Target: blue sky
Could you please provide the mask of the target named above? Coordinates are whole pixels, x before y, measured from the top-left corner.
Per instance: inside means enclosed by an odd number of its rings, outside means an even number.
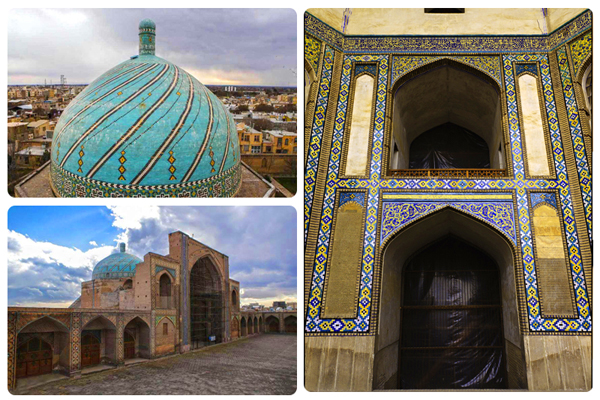
[[[10,208],[8,215],[8,305],[66,307],[79,296],[81,282],[91,279],[93,265],[116,250],[119,242],[125,242],[129,252],[141,258],[149,251],[168,255],[168,233],[180,230],[211,247],[229,256],[230,277],[240,281],[242,290],[242,303],[258,302],[269,306],[274,300],[296,301],[296,211],[291,207],[194,207],[120,206],[102,207],[23,206]]]

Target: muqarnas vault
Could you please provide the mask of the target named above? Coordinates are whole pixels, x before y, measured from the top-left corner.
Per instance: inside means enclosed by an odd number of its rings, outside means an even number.
[[[474,9],[312,9],[305,13],[305,270],[305,386],[310,391],[362,391],[388,389],[465,389],[589,390],[591,386],[591,236],[592,232],[591,171],[591,11],[583,9],[478,10]]]

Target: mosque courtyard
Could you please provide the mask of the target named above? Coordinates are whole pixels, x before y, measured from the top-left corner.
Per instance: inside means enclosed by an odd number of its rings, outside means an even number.
[[[62,379],[35,387],[28,388],[20,384],[13,393],[18,394],[63,395],[61,394],[80,395],[161,395],[240,394],[288,395],[295,393],[297,386],[297,335],[265,334],[252,336],[248,338],[181,355],[159,359],[127,367],[112,369],[83,376],[78,379]]]

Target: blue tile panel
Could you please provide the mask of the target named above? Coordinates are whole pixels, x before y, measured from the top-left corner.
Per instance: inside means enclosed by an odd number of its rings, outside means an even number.
[[[328,170],[319,172],[326,178],[317,242],[306,315],[305,328],[306,335],[374,335],[371,325],[373,305],[373,278],[377,254],[381,254],[384,242],[412,221],[443,207],[451,207],[479,219],[511,240],[515,252],[522,260],[529,331],[554,333],[569,332],[591,332],[590,304],[584,276],[571,192],[564,158],[555,95],[568,97],[568,93],[554,93],[547,54],[520,54],[500,55],[502,74],[502,86],[506,96],[509,142],[514,177],[498,179],[414,179],[382,178],[382,156],[390,55],[344,55],[341,79]],[[366,223],[364,229],[364,244],[357,318],[320,319],[324,280],[326,275],[335,199],[338,189],[366,189]],[[578,318],[542,318],[531,232],[531,206],[527,194],[542,191],[558,192],[558,202],[564,225],[578,313]],[[339,169],[352,67],[355,62],[377,62],[378,76],[372,143],[372,153],[368,179],[340,179]],[[518,116],[516,85],[514,63],[536,64],[543,88],[545,107],[557,179],[526,179],[525,175],[520,122]],[[453,193],[486,195],[490,193],[510,194],[511,201],[494,198],[473,200],[458,197],[454,199],[442,198]],[[394,191],[426,194],[432,198],[438,197],[442,200],[408,201],[402,198],[386,199]],[[574,142],[564,144],[578,146],[578,109],[567,106]],[[316,178],[315,164],[307,164],[307,177]],[[319,158],[320,148],[309,149],[315,152],[314,158]],[[578,157],[578,162],[584,167],[585,157]],[[568,72],[568,64],[563,74]]]
[[[95,80],[70,103],[57,124],[52,147],[52,179],[55,191],[62,196],[98,197],[119,195],[152,197],[169,196],[233,196],[241,183],[239,146],[235,123],[232,117],[219,100],[199,82],[184,70],[156,56],[148,54],[135,57],[115,67]]]

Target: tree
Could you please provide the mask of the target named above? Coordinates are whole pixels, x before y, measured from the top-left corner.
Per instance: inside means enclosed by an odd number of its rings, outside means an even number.
[[[248,105],[240,105],[234,110],[238,113],[242,112],[246,112],[249,111]]]
[[[259,119],[254,121],[254,129],[261,131],[261,132],[267,130],[272,130],[273,128],[273,124],[270,120],[264,119]]]
[[[266,104],[258,104],[254,109],[255,112],[272,112],[274,111],[274,107],[270,105]]]

